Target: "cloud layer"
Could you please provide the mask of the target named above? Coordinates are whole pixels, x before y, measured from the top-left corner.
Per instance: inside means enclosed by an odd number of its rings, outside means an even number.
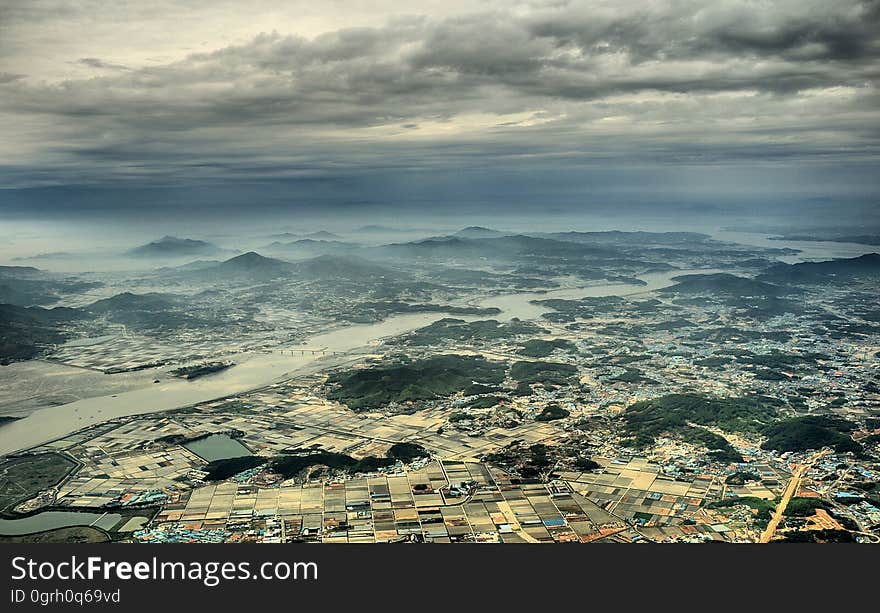
[[[328,3],[320,10],[299,5],[304,18],[274,14],[269,30],[240,3],[167,2],[149,10],[96,1],[60,4],[37,0],[11,3],[0,16],[7,42],[0,45],[0,117],[10,128],[0,147],[0,181],[8,187],[130,182],[164,186],[219,181],[326,178],[411,171],[578,169],[620,166],[819,164],[876,167],[880,118],[877,89],[880,60],[880,1],[665,1],[616,6],[615,2],[427,3],[427,14],[413,15],[411,5],[387,2],[381,15],[357,3]],[[188,39],[179,24],[202,24],[192,28],[198,38]],[[210,31],[216,14],[222,14],[224,29]],[[59,19],[69,26],[58,37]]]

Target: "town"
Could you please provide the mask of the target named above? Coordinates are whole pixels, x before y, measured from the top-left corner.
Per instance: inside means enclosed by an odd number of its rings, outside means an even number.
[[[253,355],[303,362],[269,383],[176,408],[94,416],[72,432],[9,455],[3,469],[3,539],[40,538],[150,542],[656,542],[880,542],[880,392],[877,365],[880,335],[876,322],[876,255],[857,261],[870,271],[850,274],[838,263],[834,278],[849,274],[846,284],[804,278],[824,271],[771,268],[755,277],[741,271],[674,274],[657,287],[621,283],[616,293],[600,294],[581,282],[549,292],[520,293],[515,306],[501,293],[459,295],[457,311],[404,314],[410,326],[381,328],[389,333],[364,344],[358,337],[349,348],[311,341],[321,330],[315,315],[284,343],[246,348]],[[203,361],[171,360],[163,352],[141,354],[145,369],[124,350],[114,362],[106,341],[96,353],[103,362],[83,362],[94,346],[68,343],[49,356],[53,360],[95,365],[112,374],[133,368],[151,377],[194,373],[200,382],[235,372],[241,351],[210,351],[217,339],[208,334],[192,351]],[[53,512],[59,514],[59,526],[44,522]],[[72,512],[89,521],[64,522]],[[137,346],[114,340],[128,351]]]

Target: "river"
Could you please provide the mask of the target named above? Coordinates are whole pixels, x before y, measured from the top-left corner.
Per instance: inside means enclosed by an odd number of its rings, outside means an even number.
[[[780,256],[776,259],[791,264],[799,262],[825,260],[840,258],[852,258],[873,252],[880,252],[880,246],[864,245],[866,244],[822,241],[771,240],[771,235],[764,233],[721,230],[712,234],[712,238],[722,241],[765,248],[785,248],[795,249],[800,252],[789,256]]]
[[[32,447],[93,425],[118,417],[174,409],[243,392],[288,378],[297,372],[301,374],[328,367],[348,359],[354,351],[367,349],[382,339],[428,325],[443,315],[435,313],[416,313],[396,316],[377,323],[347,326],[308,338],[304,347],[321,349],[327,353],[300,352],[298,345],[284,348],[284,352],[246,353],[230,356],[237,365],[218,373],[193,380],[186,380],[168,377],[156,384],[116,394],[89,398],[36,410],[26,417],[0,426],[0,455]]]
[[[647,285],[621,283],[611,284],[600,284],[577,287],[556,289],[540,292],[526,292],[489,296],[478,300],[473,304],[480,307],[496,307],[502,309],[502,313],[492,318],[504,320],[516,317],[523,320],[536,319],[550,310],[544,306],[532,304],[532,301],[555,299],[578,299],[586,297],[621,296],[631,296],[647,293],[671,285],[673,277],[689,274],[706,274],[722,272],[718,269],[688,269],[649,273],[637,277]]]
[[[255,389],[293,376],[326,368],[350,359],[353,352],[378,345],[381,339],[401,334],[429,324],[446,315],[435,313],[416,313],[395,316],[378,323],[347,326],[309,338],[304,346],[326,350],[326,355],[299,352],[295,346],[285,353],[253,353],[234,356],[235,366],[218,373],[191,381],[171,379],[146,387],[116,394],[87,399],[37,410],[23,418],[0,427],[0,455],[25,449],[59,438],[88,426],[119,417],[174,409]],[[672,277],[697,272],[707,273],[719,271],[702,269],[650,273],[639,277],[648,285],[604,284],[537,292],[526,292],[489,296],[476,302],[481,306],[494,306],[503,310],[496,319],[535,319],[548,309],[531,304],[532,300],[556,298],[574,299],[589,296],[632,295],[645,293],[673,284]],[[811,259],[815,257],[851,257],[872,251],[869,247],[850,245],[767,240],[766,235],[720,232],[713,238],[762,246],[807,248],[806,252],[793,260]]]

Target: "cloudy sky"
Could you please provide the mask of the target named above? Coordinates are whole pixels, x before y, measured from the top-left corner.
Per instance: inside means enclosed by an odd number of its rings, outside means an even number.
[[[158,0],[1,0],[0,15],[0,207],[81,206],[124,207],[184,194],[194,203],[218,199],[277,202],[313,198],[342,201],[518,198],[576,202],[601,194],[604,199],[719,195],[723,197],[849,198],[876,201],[880,171],[880,0],[667,0],[642,2],[555,0],[302,1]]]

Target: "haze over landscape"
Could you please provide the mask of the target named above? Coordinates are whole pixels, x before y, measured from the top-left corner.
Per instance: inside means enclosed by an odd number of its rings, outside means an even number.
[[[676,1],[637,3],[591,1],[267,2],[11,0],[0,7],[0,409],[0,541],[269,542],[880,542],[880,204],[878,200],[880,1]]]

